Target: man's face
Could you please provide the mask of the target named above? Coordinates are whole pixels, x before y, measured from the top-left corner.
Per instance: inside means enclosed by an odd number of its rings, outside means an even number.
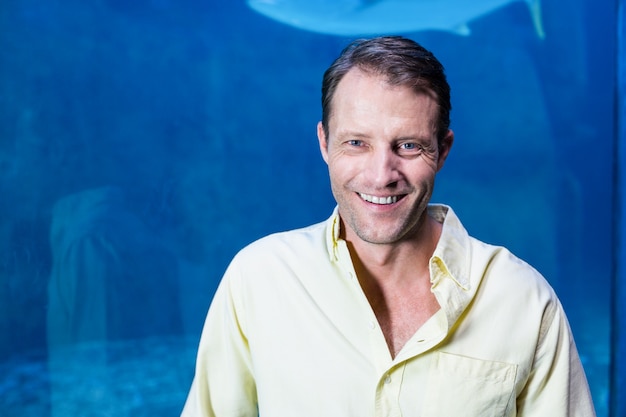
[[[452,143],[453,135],[450,130],[440,150],[437,145],[436,128],[438,106],[434,97],[428,94],[418,94],[406,86],[390,86],[382,76],[368,74],[356,69],[351,69],[338,84],[333,98],[327,138],[324,132],[322,124],[318,123],[318,135],[322,156],[328,165],[332,191],[339,207],[339,212],[344,223],[345,238],[350,241],[356,239],[375,244],[391,244],[415,237],[424,221],[427,206],[433,191],[435,175],[442,166]]]

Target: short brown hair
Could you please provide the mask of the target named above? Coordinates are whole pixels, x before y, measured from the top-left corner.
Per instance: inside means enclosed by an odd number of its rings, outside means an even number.
[[[324,73],[322,87],[322,123],[327,137],[328,135],[328,124],[332,111],[332,100],[337,86],[341,80],[352,68],[356,67],[363,71],[383,75],[391,85],[403,85],[408,86],[419,92],[429,91],[434,93],[439,107],[437,126],[437,138],[440,145],[449,128],[451,107],[450,94],[450,87],[446,78],[443,66],[432,53],[414,41],[400,36],[388,36],[369,39],[360,39],[352,42],[343,50],[339,56]]]

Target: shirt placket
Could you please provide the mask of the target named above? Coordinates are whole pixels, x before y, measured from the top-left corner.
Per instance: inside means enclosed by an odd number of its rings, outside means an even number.
[[[406,362],[395,365],[383,373],[380,378],[377,385],[375,399],[375,417],[401,417],[402,415],[399,404],[399,399]]]
[[[379,376],[376,386],[375,401],[374,408],[376,417],[383,416],[401,416],[398,400],[402,381],[402,374],[404,369],[404,365],[397,365],[393,366],[393,361],[383,334],[376,317],[361,289],[355,272],[352,263],[348,261],[350,257],[349,253],[343,242],[338,242],[336,248],[337,259],[342,269],[350,281],[361,294],[365,308],[364,311],[368,312],[363,318],[361,325],[367,327],[369,336],[369,349],[371,353],[371,357]]]

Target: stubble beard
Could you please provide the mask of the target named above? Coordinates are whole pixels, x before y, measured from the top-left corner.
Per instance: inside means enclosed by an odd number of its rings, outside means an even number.
[[[336,195],[336,199],[338,203],[339,212],[344,228],[342,234],[344,238],[348,239],[353,235],[364,242],[377,245],[389,245],[412,239],[418,234],[424,223],[427,215],[428,195],[423,195],[421,201],[413,205],[411,210],[398,213],[390,222],[388,217],[381,215],[379,219],[375,214],[369,216],[361,211],[356,209],[341,198]]]

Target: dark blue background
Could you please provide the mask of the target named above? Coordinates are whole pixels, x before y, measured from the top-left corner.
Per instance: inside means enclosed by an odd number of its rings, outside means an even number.
[[[108,332],[101,343],[107,343],[109,371],[132,387],[111,393],[125,409],[101,410],[99,415],[172,415],[181,407],[192,375],[195,346],[211,296],[230,258],[244,245],[266,234],[324,220],[334,207],[325,166],[318,152],[315,126],[320,117],[321,74],[350,39],[301,31],[273,21],[248,9],[244,2],[141,0],[137,1],[109,0],[8,0],[0,4],[0,372],[0,416],[44,415],[54,408],[48,394],[55,382],[48,372],[50,330],[45,323],[54,309],[50,296],[50,278],[103,273],[113,263],[100,255],[105,241],[119,252],[127,275],[116,271],[117,284],[106,290]],[[615,57],[615,4],[576,0],[566,3],[544,0],[542,7],[546,39],[538,39],[524,2],[515,2],[470,22],[470,37],[439,32],[405,33],[435,52],[447,69],[453,97],[452,127],[457,137],[450,157],[438,180],[435,201],[452,205],[472,235],[492,243],[503,244],[538,268],[554,286],[568,312],[600,416],[607,416],[609,377],[614,127]],[[92,252],[78,265],[69,260],[67,252],[88,238]],[[81,397],[83,386],[67,382],[68,397]],[[91,294],[84,293],[84,306],[92,306]],[[93,201],[107,197],[105,205]],[[168,387],[150,391],[147,386]],[[108,203],[110,189],[116,197]]]

